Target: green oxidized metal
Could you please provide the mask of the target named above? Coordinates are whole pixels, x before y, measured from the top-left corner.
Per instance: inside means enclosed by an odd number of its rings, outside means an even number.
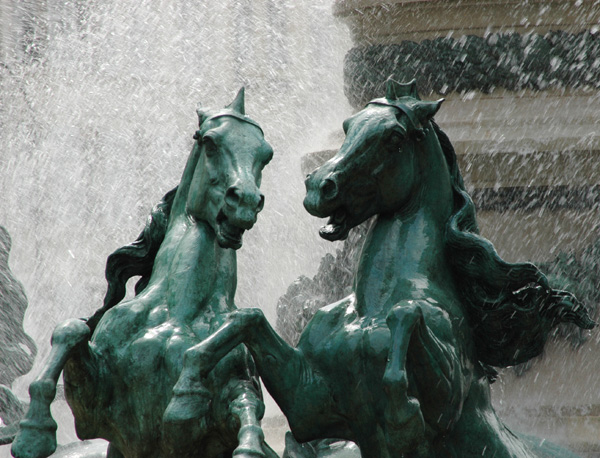
[[[231,105],[219,111],[198,110],[200,127],[179,186],[167,194],[153,212],[144,231],[136,242],[118,250],[109,257],[107,265],[108,290],[103,308],[88,320],[71,320],[57,327],[53,335],[53,349],[44,370],[30,386],[31,404],[11,451],[18,458],[36,458],[49,456],[56,447],[56,424],[51,417],[49,407],[56,391],[57,380],[64,367],[65,393],[75,416],[77,432],[81,439],[102,438],[109,440],[108,457],[221,457],[235,455],[241,457],[276,456],[264,441],[259,423],[264,411],[259,381],[252,360],[244,347],[238,347],[219,363],[204,381],[202,394],[192,384],[174,391],[177,396],[202,395],[200,403],[185,405],[182,411],[165,410],[184,365],[184,353],[221,326],[228,313],[236,309],[234,300],[237,278],[235,250],[241,247],[243,232],[252,228],[265,201],[259,189],[263,167],[270,161],[273,153],[257,124],[245,115],[243,89]],[[127,279],[140,275],[135,298],[122,302]],[[203,411],[193,424],[182,424],[176,418],[194,407]]]
[[[573,456],[568,452],[542,441],[516,436],[499,420],[491,406],[489,384],[496,374],[492,366],[507,366],[524,362],[541,352],[551,329],[564,321],[588,329],[594,326],[584,307],[570,293],[552,289],[539,269],[530,263],[511,264],[501,260],[490,242],[478,235],[474,206],[464,187],[451,143],[432,119],[442,103],[419,101],[415,83],[404,85],[389,80],[385,98],[375,100],[345,122],[346,141],[334,157],[307,177],[305,206],[312,215],[330,218],[319,234],[327,240],[343,240],[352,228],[377,214],[366,238],[349,296],[319,310],[305,328],[296,347],[290,346],[272,329],[259,309],[246,309],[233,312],[226,323],[208,339],[189,350],[169,408],[180,413],[191,398],[179,395],[176,390],[195,385],[209,377],[211,367],[242,342],[249,348],[266,387],[286,415],[295,438],[301,442],[330,437],[355,441],[365,458],[418,457],[510,457]],[[192,424],[196,415],[203,416],[189,409],[176,420]]]

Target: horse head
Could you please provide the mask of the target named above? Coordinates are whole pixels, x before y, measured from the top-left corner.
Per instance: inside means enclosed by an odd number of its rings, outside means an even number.
[[[429,121],[438,110],[443,100],[432,102],[421,101],[417,95],[415,80],[407,84],[400,84],[390,79],[387,84],[386,97],[369,102],[365,108],[344,121],[343,127],[347,137],[335,156],[307,176],[305,183],[307,191],[304,204],[308,212],[317,217],[331,217],[327,225],[320,230],[320,235],[327,240],[344,240],[351,229],[376,214],[394,211],[408,204],[418,185],[424,162],[418,153],[419,144],[431,131]]]
[[[198,109],[199,129],[194,136],[199,154],[188,194],[186,209],[188,214],[195,219],[205,221],[213,228],[220,247],[237,249],[241,247],[243,232],[253,227],[258,215],[264,205],[264,196],[259,190],[263,168],[271,160],[273,153],[271,146],[265,141],[263,132],[256,122],[245,115],[244,102],[244,89],[242,88],[233,102],[222,110],[212,111]]]

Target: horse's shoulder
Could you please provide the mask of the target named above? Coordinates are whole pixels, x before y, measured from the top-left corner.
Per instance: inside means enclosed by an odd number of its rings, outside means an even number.
[[[313,318],[321,321],[331,321],[338,323],[341,318],[353,312],[355,300],[354,293],[337,302],[330,304],[319,309]]]
[[[448,320],[459,319],[463,319],[464,315],[464,308],[460,300],[450,295],[439,295],[435,296],[427,296],[415,299],[405,299],[398,302],[393,308],[402,307],[410,308],[415,306],[421,309],[426,316],[434,316],[443,317]]]
[[[347,321],[347,317],[353,314],[354,306],[354,295],[350,295],[344,299],[321,308],[318,310],[309,322],[303,332],[298,346],[302,346],[302,341],[309,341],[314,343],[315,339],[327,338],[337,328],[343,327],[344,323]]]
[[[166,320],[165,311],[165,307],[160,305],[153,297],[143,297],[137,296],[137,297],[124,301],[107,311],[100,321],[92,339],[98,344],[96,345],[113,347],[118,346],[128,345],[137,334],[146,330],[163,324]]]

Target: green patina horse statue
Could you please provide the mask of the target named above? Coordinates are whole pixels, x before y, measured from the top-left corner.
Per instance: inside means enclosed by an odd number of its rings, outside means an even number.
[[[209,399],[204,407],[206,415],[189,428],[162,418],[184,364],[184,351],[206,338],[223,324],[227,314],[235,310],[234,299],[237,279],[236,250],[241,248],[243,232],[253,227],[264,204],[264,197],[259,190],[262,170],[272,157],[272,148],[264,139],[262,129],[245,114],[243,88],[231,105],[219,111],[198,110],[199,128],[179,186],[167,194],[153,212],[144,231],[136,242],[113,253],[107,261],[108,290],[103,308],[87,320],[70,320],[58,326],[53,334],[51,355],[41,374],[30,386],[31,404],[11,450],[16,458],[48,457],[56,448],[56,424],[51,416],[49,406],[55,395],[58,378],[64,367],[65,394],[75,417],[77,433],[81,439],[103,438],[109,441],[107,457],[201,457],[221,458],[234,456],[242,458],[276,456],[266,443],[259,423],[264,411],[258,376],[246,349],[241,345],[215,366],[205,381]],[[121,302],[125,295],[125,284],[132,276],[141,276],[133,299]],[[176,395],[185,397],[185,392],[175,390]]]
[[[594,324],[581,304],[569,293],[552,289],[544,275],[532,263],[508,263],[500,258],[490,242],[478,235],[474,205],[463,184],[452,144],[432,119],[442,103],[420,101],[414,83],[405,85],[389,80],[385,98],[373,100],[365,108],[344,122],[346,140],[334,157],[307,177],[305,207],[312,215],[330,218],[319,234],[330,241],[345,239],[350,229],[377,214],[368,234],[357,266],[352,293],[343,300],[320,309],[306,327],[296,348],[290,346],[272,329],[259,309],[246,309],[231,313],[226,323],[205,341],[187,350],[183,369],[168,410],[172,421],[191,424],[205,415],[205,403],[197,401],[209,397],[210,369],[242,342],[252,355],[263,382],[285,414],[295,438],[301,442],[322,438],[340,438],[356,442],[364,458],[419,457],[566,457],[572,454],[547,443],[515,435],[499,419],[492,408],[489,385],[497,374],[493,368],[523,363],[541,352],[551,330],[563,321],[589,330]]]

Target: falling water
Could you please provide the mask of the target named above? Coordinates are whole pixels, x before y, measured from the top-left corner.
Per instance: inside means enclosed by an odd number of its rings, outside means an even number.
[[[29,300],[24,326],[40,350],[33,370],[14,384],[15,393],[26,400],[26,388],[49,352],[50,335],[56,324],[70,317],[86,317],[99,307],[105,290],[104,265],[108,253],[134,240],[152,206],[179,181],[197,123],[195,106],[220,107],[229,102],[241,86],[246,86],[246,111],[261,124],[277,155],[265,171],[262,188],[268,201],[256,227],[246,235],[239,257],[238,306],[261,306],[273,323],[276,300],[299,274],[313,271],[328,246],[319,240],[316,229],[319,223],[304,212],[300,156],[326,146],[327,138],[350,110],[343,94],[342,58],[351,45],[346,28],[331,16],[331,0],[313,0],[300,2],[236,0],[213,2],[158,0],[71,1],[46,3],[0,1],[0,125],[1,131],[0,222],[14,238],[10,262],[14,275],[24,284]],[[75,439],[71,427],[59,428],[60,443]],[[57,413],[65,424],[72,421],[66,412]],[[7,447],[1,447],[0,456],[8,456]]]
[[[35,368],[13,386],[19,397],[26,398],[26,389],[49,350],[49,336],[55,325],[66,318],[87,316],[100,305],[105,286],[103,275],[105,256],[136,237],[152,205],[178,182],[197,125],[195,104],[217,107],[229,102],[241,84],[247,87],[247,112],[262,125],[277,154],[264,173],[263,189],[268,201],[256,227],[245,236],[245,245],[239,253],[238,306],[261,306],[273,323],[276,300],[299,274],[313,274],[324,251],[336,248],[325,244],[316,236],[319,223],[304,212],[300,157],[307,152],[329,147],[328,136],[350,111],[343,93],[342,57],[352,45],[345,27],[331,17],[331,0],[288,2],[281,0],[224,0],[210,3],[187,0],[73,0],[47,4],[43,2],[0,0],[0,102],[1,176],[0,224],[7,228],[13,239],[10,264],[15,276],[23,282],[30,301],[24,328],[35,338],[39,351]],[[562,128],[571,138],[579,135],[567,121],[578,115],[589,130],[596,132],[597,119],[576,98],[566,107],[560,90],[529,106],[526,119],[515,118],[513,104],[522,94],[497,95],[491,108],[482,107],[475,131],[464,130],[465,120],[471,116],[470,93],[450,95],[438,119],[458,148],[468,136],[498,144],[536,133],[526,122],[537,119],[548,135]],[[509,260],[523,256],[522,246],[535,246],[548,257],[577,242],[581,235],[567,236],[569,227],[588,227],[588,233],[598,236],[598,218],[567,213],[540,233],[529,220],[535,212],[506,214],[479,212],[480,222],[494,234],[491,238]],[[583,392],[571,392],[558,375],[579,373],[580,366],[570,349],[558,347],[549,350],[559,363],[554,367],[547,357],[545,372],[538,367],[531,383],[540,396],[530,397],[519,380],[511,385],[512,372],[495,385],[495,399],[511,399],[522,407],[538,407],[541,397],[565,401],[567,390],[574,397],[567,402],[579,406],[581,398],[596,399],[595,371],[586,371]],[[59,442],[73,441],[72,421],[63,405]],[[596,149],[596,135],[581,136],[573,148],[583,151]],[[493,170],[479,170],[471,163],[464,170],[467,181],[483,171],[493,174],[512,164],[503,164]],[[523,162],[524,176],[543,175],[544,170],[530,171],[531,162]],[[525,415],[518,426],[525,431],[533,420]],[[559,171],[574,172],[576,164],[570,164]],[[590,345],[579,352],[580,356],[595,350]],[[0,447],[0,457],[9,456],[6,447]],[[487,183],[490,188],[499,187],[500,181]],[[516,245],[515,234],[526,239]],[[501,129],[492,123],[502,118]],[[502,130],[502,138],[489,134]]]

